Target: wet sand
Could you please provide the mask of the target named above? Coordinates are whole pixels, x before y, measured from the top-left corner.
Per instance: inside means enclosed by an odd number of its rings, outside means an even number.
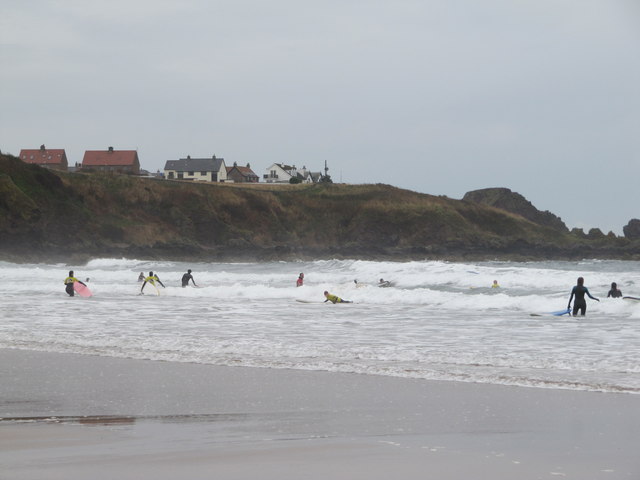
[[[522,479],[569,478],[580,479],[640,479],[640,395],[554,390],[331,373],[186,364],[0,349],[0,479],[277,479],[391,479],[420,478],[449,479]]]

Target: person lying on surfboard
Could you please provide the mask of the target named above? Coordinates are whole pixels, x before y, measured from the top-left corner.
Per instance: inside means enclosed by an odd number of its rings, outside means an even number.
[[[149,276],[145,278],[144,282],[141,288],[141,293],[143,293],[143,291],[147,283],[151,283],[152,285],[156,285],[156,282],[160,284],[163,288],[166,288],[157,275],[156,275],[151,271],[150,270],[149,275]]]
[[[326,299],[325,302],[330,301],[334,304],[339,303],[353,303],[350,301],[341,299],[341,298],[335,295],[331,294],[327,291],[324,291],[324,295]]]
[[[76,282],[86,286],[87,285],[83,282],[74,277],[74,273],[73,271],[69,271],[69,275],[64,281],[65,286],[65,290],[68,295],[73,297],[75,292],[74,293],[74,289],[73,284]]]

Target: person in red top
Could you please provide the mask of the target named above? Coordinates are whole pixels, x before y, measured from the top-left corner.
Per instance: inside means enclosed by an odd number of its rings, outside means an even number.
[[[296,282],[296,286],[298,287],[303,286],[304,277],[304,273],[300,273],[298,278]]]

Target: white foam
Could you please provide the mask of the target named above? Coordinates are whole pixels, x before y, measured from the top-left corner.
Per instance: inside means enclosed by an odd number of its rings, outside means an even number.
[[[559,388],[636,392],[640,390],[640,303],[605,297],[611,281],[616,281],[625,294],[639,296],[640,262],[609,262],[481,263],[340,261],[249,263],[203,263],[147,262],[125,259],[96,259],[84,266],[0,264],[0,286],[4,292],[0,327],[0,347],[18,348],[229,365],[310,369]],[[587,317],[552,316],[547,313],[566,308],[570,291],[578,275],[583,275],[592,294],[601,298],[600,303],[588,299]],[[93,298],[66,297],[63,281],[71,268],[82,281],[88,276]],[[157,273],[166,286],[158,297],[149,285],[141,297],[137,274],[152,270]],[[355,303],[346,305],[323,303],[325,289]],[[199,287],[181,288],[180,278],[190,268]],[[294,284],[300,272],[305,272],[305,285],[297,289]],[[378,288],[380,277],[393,282],[393,288]],[[494,278],[502,287],[491,289]]]

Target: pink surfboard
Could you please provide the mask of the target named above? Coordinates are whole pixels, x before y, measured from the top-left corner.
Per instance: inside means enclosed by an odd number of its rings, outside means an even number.
[[[80,296],[84,297],[88,297],[92,296],[92,294],[88,287],[78,282],[74,282],[74,289]]]

